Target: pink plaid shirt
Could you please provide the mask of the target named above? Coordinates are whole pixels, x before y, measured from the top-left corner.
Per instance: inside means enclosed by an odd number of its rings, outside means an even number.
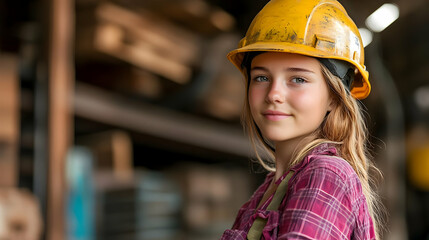
[[[246,239],[246,235],[256,217],[267,219],[267,223],[263,231],[261,239],[375,239],[373,222],[370,216],[359,178],[351,166],[343,159],[338,157],[335,148],[325,144],[321,144],[310,152],[303,161],[292,168],[295,173],[289,181],[289,186],[285,198],[281,204],[278,211],[270,211],[266,210],[273,196],[263,203],[260,209],[255,210],[273,178],[275,173],[269,173],[264,182],[256,191],[248,202],[243,205],[239,212],[232,229],[226,230],[221,239],[226,240],[239,240]],[[286,172],[275,184],[279,184],[287,176]]]

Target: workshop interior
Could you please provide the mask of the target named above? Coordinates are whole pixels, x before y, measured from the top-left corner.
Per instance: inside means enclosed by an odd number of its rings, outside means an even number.
[[[172,239],[201,240],[219,239],[225,229],[230,228],[241,205],[246,202],[265,178],[266,172],[255,160],[255,156],[240,121],[245,94],[243,75],[226,59],[227,53],[236,48],[253,18],[269,0],[16,0],[0,1],[0,238],[22,240],[168,240]],[[371,94],[361,102],[369,131],[369,146],[373,160],[384,176],[377,181],[377,190],[386,209],[386,229],[382,239],[404,240],[429,239],[429,43],[429,0],[394,0],[390,2],[369,0],[339,0],[359,29],[365,46],[365,63],[372,87]]]

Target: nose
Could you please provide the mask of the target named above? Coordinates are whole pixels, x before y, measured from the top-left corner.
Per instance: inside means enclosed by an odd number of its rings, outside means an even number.
[[[275,80],[271,82],[271,83],[266,96],[266,101],[269,103],[282,103],[286,100],[285,99],[286,90],[281,81],[277,81]]]

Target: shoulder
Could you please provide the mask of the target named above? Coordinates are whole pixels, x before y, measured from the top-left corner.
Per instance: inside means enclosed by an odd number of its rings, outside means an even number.
[[[329,172],[336,175],[343,180],[349,179],[351,178],[358,177],[355,171],[352,167],[346,160],[342,158],[337,156],[319,155],[313,155],[309,157],[308,164],[303,170],[308,172],[320,170],[325,169]]]
[[[363,196],[360,180],[356,173],[349,163],[341,157],[325,155],[310,155],[306,165],[296,173],[291,183],[292,191],[297,191],[304,188],[309,188],[321,190],[337,198],[346,198],[350,201],[353,201]]]
[[[312,237],[312,239],[350,239],[351,234],[357,226],[361,226],[358,222],[358,210],[362,207],[360,200],[364,199],[361,189],[359,179],[351,166],[343,159],[335,156],[321,155],[309,155],[308,162],[299,169],[291,179],[287,195],[285,201],[281,204],[282,218],[282,226],[279,233],[284,237],[288,237],[295,233],[301,236],[305,234]]]

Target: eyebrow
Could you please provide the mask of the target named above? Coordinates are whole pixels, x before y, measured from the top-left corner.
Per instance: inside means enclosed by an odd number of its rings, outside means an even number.
[[[311,73],[315,74],[315,72],[308,69],[296,67],[291,67],[283,69],[286,71],[293,72],[302,72]],[[259,66],[254,66],[256,67],[252,67],[250,71],[258,70],[269,71],[267,68]]]

